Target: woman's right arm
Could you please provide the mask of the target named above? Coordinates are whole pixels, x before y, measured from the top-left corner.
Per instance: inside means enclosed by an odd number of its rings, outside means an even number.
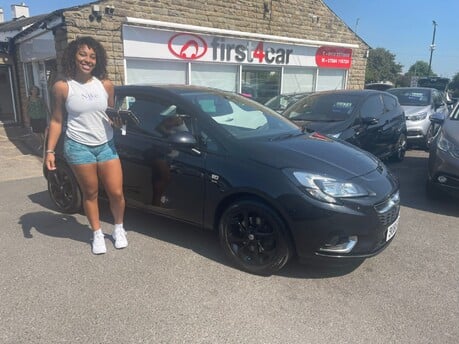
[[[45,157],[45,163],[49,171],[50,170],[56,170],[55,161],[55,156],[54,152],[58,141],[62,131],[62,124],[65,112],[65,103],[68,93],[68,84],[64,81],[57,81],[54,85],[52,89],[52,102],[51,117],[49,125],[48,137],[46,150]]]

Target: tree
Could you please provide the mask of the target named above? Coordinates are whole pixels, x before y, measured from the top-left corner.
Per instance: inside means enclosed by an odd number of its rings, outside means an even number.
[[[411,76],[425,77],[428,76],[438,76],[432,71],[431,70],[429,74],[429,66],[427,62],[423,61],[417,61],[409,68],[408,73]]]
[[[395,83],[397,79],[398,75],[401,71],[403,66],[400,64],[395,62],[395,55],[386,49],[382,48],[376,48],[371,50],[370,50],[366,68],[365,83],[388,81]]]

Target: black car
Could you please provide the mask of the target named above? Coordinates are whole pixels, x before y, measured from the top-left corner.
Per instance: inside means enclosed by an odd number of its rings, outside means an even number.
[[[127,204],[157,214],[218,231],[222,248],[236,266],[252,273],[270,274],[282,268],[294,254],[306,262],[319,257],[329,261],[349,258],[360,259],[376,255],[390,243],[397,229],[399,216],[399,183],[379,159],[349,144],[336,141],[320,134],[306,132],[274,111],[241,95],[208,88],[189,86],[130,86],[116,87],[116,108],[126,121],[126,132],[116,132],[115,138],[117,149],[122,161],[124,180],[124,191]],[[75,212],[81,208],[81,194],[74,177],[61,155],[61,141],[56,149],[57,171],[52,173],[44,170],[52,200],[62,212]]]
[[[435,198],[443,193],[459,197],[459,105],[458,103],[448,117],[443,113],[438,113],[434,114],[430,117],[431,123],[441,127],[436,133],[430,145],[428,165],[428,176],[426,188],[428,196]]]
[[[314,93],[298,101],[285,110],[282,115],[309,130],[316,131],[351,143],[373,154],[382,159],[391,158],[396,161],[403,161],[407,145],[406,138],[407,132],[404,112],[396,97],[383,91],[369,90],[339,90],[337,91],[326,91]]]

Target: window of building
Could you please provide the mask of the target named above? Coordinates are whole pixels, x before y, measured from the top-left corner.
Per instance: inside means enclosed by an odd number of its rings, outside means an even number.
[[[316,91],[333,90],[343,89],[345,85],[345,74],[346,74],[345,70],[339,69],[319,69],[317,84],[317,88]]]
[[[182,62],[161,61],[134,59],[126,59],[127,73],[126,83],[129,84],[143,83],[164,84],[186,84],[187,82],[186,76],[187,72],[187,64]]]
[[[315,76],[316,70],[311,68],[308,69],[304,68],[299,68],[285,67],[284,70],[282,88],[282,93],[293,93],[310,92],[314,91],[315,80]]]
[[[245,95],[261,103],[264,103],[273,97],[278,95],[280,91],[281,69],[271,69],[242,66],[242,79],[241,92]]]
[[[234,92],[237,90],[237,77],[238,67],[235,65],[213,64],[195,63],[191,63],[191,71],[190,84],[195,85],[206,86]]]

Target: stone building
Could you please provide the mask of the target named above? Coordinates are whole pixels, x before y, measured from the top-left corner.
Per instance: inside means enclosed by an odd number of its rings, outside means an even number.
[[[7,31],[8,22],[0,24],[0,46],[3,52],[0,61],[0,70],[7,69],[12,76],[10,87],[15,110],[11,121],[21,123],[28,86],[35,84],[42,89],[45,99],[49,102],[48,89],[61,71],[60,58],[68,42],[82,35],[93,35],[102,42],[108,53],[109,76],[115,84],[150,83],[172,83],[205,85],[243,93],[261,102],[281,93],[317,91],[329,89],[358,89],[364,86],[366,63],[369,46],[358,36],[321,0],[150,0],[124,0],[120,1],[102,0],[54,11],[50,14],[27,18],[18,18],[14,22],[19,32]],[[31,26],[20,26],[23,20],[33,21]]]

